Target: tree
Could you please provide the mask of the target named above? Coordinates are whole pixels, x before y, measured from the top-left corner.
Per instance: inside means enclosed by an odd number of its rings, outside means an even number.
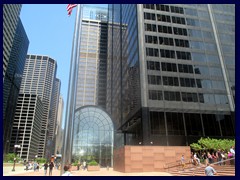
[[[199,139],[197,143],[194,143],[190,144],[190,146],[194,151],[198,151],[203,150],[210,151],[214,150],[215,151],[219,149],[226,151],[229,151],[230,147],[235,145],[235,138],[234,140],[226,139],[212,139],[208,137],[207,138],[203,138]]]
[[[5,155],[4,158],[4,162],[11,162],[11,164],[14,160],[15,157],[17,162],[21,159],[21,158],[15,155],[15,153],[9,153]]]

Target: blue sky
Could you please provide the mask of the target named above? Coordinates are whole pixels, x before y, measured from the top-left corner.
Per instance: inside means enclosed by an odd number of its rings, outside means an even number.
[[[68,4],[23,4],[22,7],[20,16],[29,40],[30,42],[28,50],[28,54],[46,55],[52,58],[57,61],[57,76],[61,81],[61,93],[63,97],[64,101],[64,105],[63,120],[62,126],[64,125],[65,119],[65,112],[67,101],[68,86],[70,66],[72,43],[76,11],[77,8],[73,9],[72,16],[68,17],[66,8]]]

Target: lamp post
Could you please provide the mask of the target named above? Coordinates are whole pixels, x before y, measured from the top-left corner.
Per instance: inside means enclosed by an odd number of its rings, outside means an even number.
[[[35,155],[35,157],[34,161],[36,161],[36,160],[38,156],[39,155]]]
[[[14,153],[15,155],[13,167],[12,171],[15,171],[16,158],[16,154],[17,148],[19,148],[22,146],[18,145],[14,145]]]
[[[80,161],[84,153],[84,150],[82,148],[79,153],[80,155]]]

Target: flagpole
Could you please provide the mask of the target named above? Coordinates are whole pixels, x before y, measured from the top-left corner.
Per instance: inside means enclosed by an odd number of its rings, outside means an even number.
[[[68,89],[68,93],[66,110],[65,121],[64,133],[63,142],[62,165],[61,168],[60,175],[64,173],[63,169],[65,165],[69,165],[71,162],[72,146],[74,118],[75,113],[76,94],[78,70],[79,49],[80,41],[80,35],[79,37],[81,27],[80,29],[81,22],[80,24],[81,14],[81,6],[79,3],[77,6],[77,11],[75,21],[74,35],[72,43],[71,59],[70,68],[69,80]]]

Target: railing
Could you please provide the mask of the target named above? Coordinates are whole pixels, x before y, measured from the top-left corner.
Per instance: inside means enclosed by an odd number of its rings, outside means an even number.
[[[200,166],[204,164],[202,164],[198,165],[195,165],[195,167],[187,168],[186,167],[183,171],[182,169],[182,172],[189,172],[187,171],[192,172],[193,177],[194,176],[196,171],[198,171],[202,169],[204,169],[206,168],[205,164],[204,166]],[[223,160],[216,162],[210,164],[212,165],[225,164],[227,162],[235,161],[235,158],[228,158],[230,159]],[[235,166],[235,163],[234,164]]]
[[[181,169],[183,165],[182,166],[181,160],[179,160],[175,162],[170,162],[165,164],[164,167],[164,169],[166,169],[168,173],[169,169],[174,168],[178,168],[180,171],[180,167]],[[186,163],[184,164],[187,165],[192,164],[191,159],[185,162],[188,162]]]
[[[164,169],[166,169],[168,173],[169,171],[169,169],[176,168],[178,168],[179,171],[187,172],[189,172],[187,171],[192,172],[193,176],[197,170],[198,172],[199,170],[204,168],[205,170],[206,166],[204,165],[205,166],[200,166],[204,164],[197,165],[194,165],[192,161],[192,159],[188,159],[190,160],[186,161],[184,169],[183,166],[180,160],[179,160],[175,162],[166,163],[164,166]],[[222,160],[218,162],[211,163],[211,165],[225,164],[227,162],[235,161],[235,158],[228,158],[230,159]],[[191,166],[191,167],[188,166],[192,165]]]

